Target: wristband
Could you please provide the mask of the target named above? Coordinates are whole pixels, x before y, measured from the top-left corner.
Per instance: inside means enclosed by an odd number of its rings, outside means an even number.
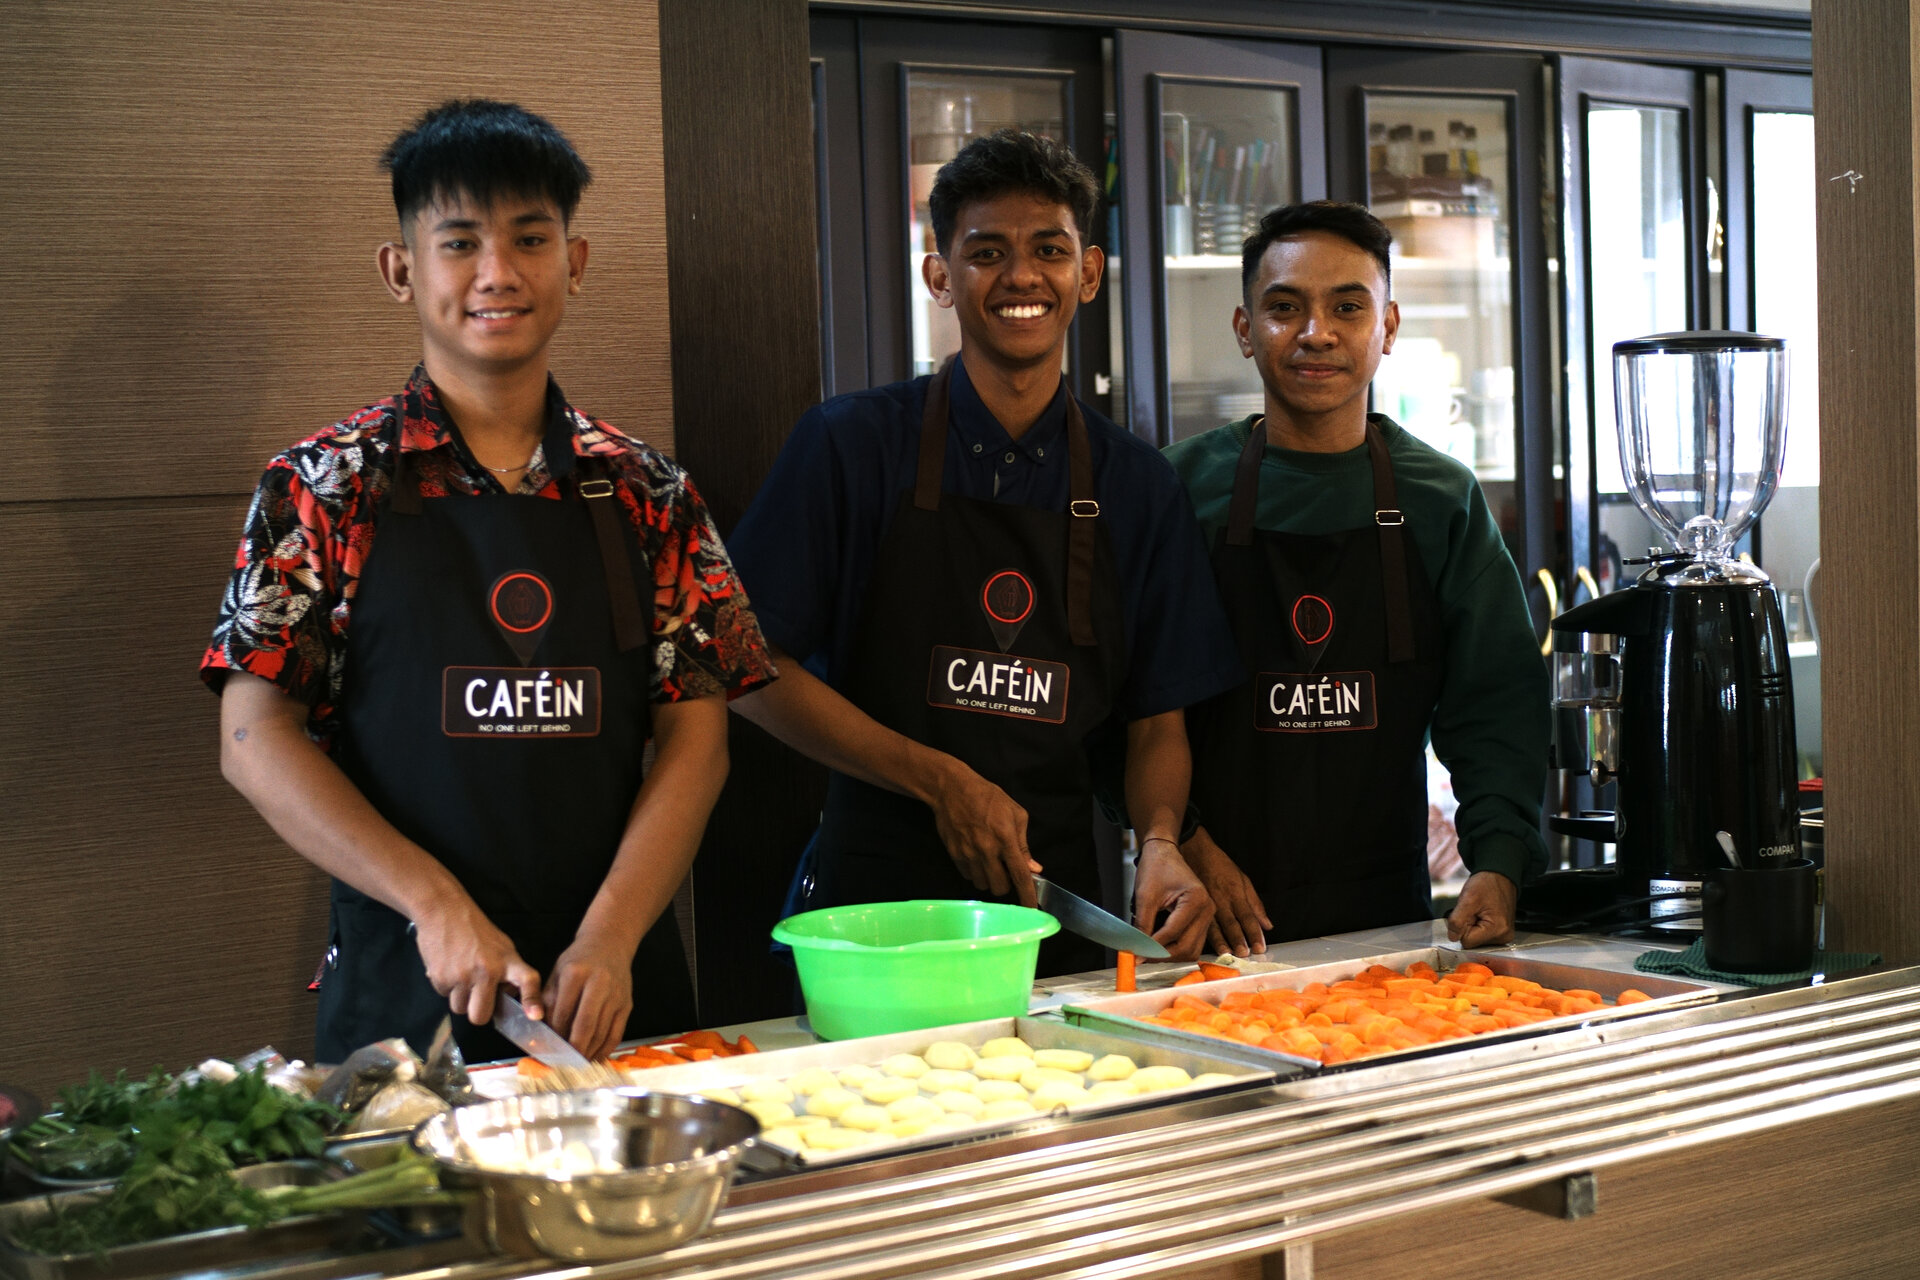
[[[1190,801],[1187,805],[1185,810],[1182,827],[1179,834],[1179,842],[1183,845],[1192,839],[1203,824],[1201,816],[1196,806]]]
[[[1148,844],[1157,842],[1169,844],[1179,851],[1179,842],[1170,837],[1160,836],[1148,836],[1139,841],[1142,853]]]

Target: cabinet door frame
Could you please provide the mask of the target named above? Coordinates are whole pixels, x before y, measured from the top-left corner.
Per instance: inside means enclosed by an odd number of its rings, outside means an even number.
[[[849,16],[815,13],[810,20],[809,38],[815,118],[815,170],[819,243],[823,399],[868,386],[868,323],[866,307],[866,260],[861,135],[861,114],[857,20]]]
[[[861,147],[860,198],[864,209],[867,355],[866,385],[880,385],[912,378],[909,311],[923,286],[917,270],[906,271],[910,192],[907,77],[918,70],[1065,76],[1069,146],[1098,175],[1104,166],[1102,104],[1103,59],[1099,32],[1087,28],[895,18],[859,18],[858,30]],[[1097,407],[1103,402],[1094,388],[1108,369],[1108,306],[1098,300],[1078,311],[1068,338],[1069,386],[1079,397]],[[1093,241],[1102,239],[1097,219]]]
[[[1322,199],[1327,192],[1322,50],[1318,47],[1260,40],[1220,39],[1123,28],[1115,34],[1114,67],[1121,181],[1127,426],[1133,433],[1160,447],[1172,442],[1171,388],[1167,362],[1169,307],[1166,273],[1160,266],[1165,256],[1164,220],[1158,213],[1166,200],[1157,149],[1162,87],[1169,81],[1288,92],[1293,96],[1294,153],[1298,158],[1300,199]],[[1227,317],[1221,317],[1221,342],[1227,341]]]
[[[1329,178],[1333,198],[1365,202],[1368,196],[1366,98],[1368,94],[1471,97],[1505,101],[1509,128],[1508,169],[1512,276],[1512,346],[1515,380],[1515,475],[1520,526],[1516,563],[1543,634],[1546,600],[1536,577],[1542,568],[1560,581],[1566,559],[1559,540],[1553,467],[1555,454],[1553,300],[1547,269],[1546,210],[1521,195],[1550,190],[1544,159],[1548,139],[1544,58],[1529,53],[1477,53],[1340,46],[1327,50]]]
[[[1685,214],[1687,327],[1706,328],[1725,300],[1709,297],[1707,129],[1704,70],[1563,56],[1558,63],[1560,98],[1560,162],[1565,181],[1562,257],[1565,300],[1565,352],[1566,484],[1569,572],[1584,567],[1593,572],[1598,550],[1598,507],[1603,500],[1596,487],[1598,423],[1594,422],[1595,379],[1612,373],[1595,367],[1592,351],[1592,262],[1587,174],[1587,108],[1594,103],[1679,110],[1682,114],[1686,201]],[[1622,548],[1623,554],[1636,555],[1642,548]],[[1623,494],[1605,500],[1629,501]]]

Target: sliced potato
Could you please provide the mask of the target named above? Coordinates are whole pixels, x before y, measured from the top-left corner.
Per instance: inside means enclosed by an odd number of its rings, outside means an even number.
[[[785,1083],[778,1080],[754,1080],[741,1085],[737,1091],[744,1103],[761,1102],[790,1103],[794,1100],[795,1092]]]
[[[1073,1072],[1079,1072],[1087,1070],[1094,1060],[1092,1054],[1080,1050],[1064,1049],[1039,1049],[1033,1055],[1034,1065],[1045,1068],[1051,1068]]]
[[[916,1081],[895,1076],[881,1076],[860,1087],[859,1091],[868,1102],[882,1106],[919,1093],[919,1086]]]
[[[1077,1079],[1070,1081],[1051,1081],[1044,1083],[1031,1094],[1031,1102],[1036,1109],[1045,1110],[1055,1107],[1071,1106],[1087,1100],[1087,1090],[1084,1084]]]
[[[980,1080],[971,1091],[984,1102],[991,1104],[995,1102],[1018,1099],[1023,1101],[1027,1099],[1027,1090],[1015,1080]]]
[[[1016,1099],[1004,1099],[991,1102],[984,1107],[979,1118],[984,1122],[1000,1122],[1032,1116],[1038,1114],[1034,1104],[1023,1097]]]
[[[973,1068],[973,1074],[984,1080],[999,1080],[1006,1081],[1017,1080],[1024,1072],[1033,1069],[1032,1059],[1025,1055],[1010,1055],[982,1057]]]
[[[722,1086],[717,1086],[699,1091],[700,1095],[711,1100],[729,1105],[740,1106],[743,1100],[733,1089]]]
[[[835,1073],[825,1068],[817,1067],[803,1070],[785,1082],[794,1094],[808,1096],[826,1089],[839,1086],[839,1082]]]
[[[920,1055],[902,1053],[890,1056],[881,1065],[880,1070],[890,1076],[911,1079],[916,1079],[925,1074],[929,1068],[927,1063]]]
[[[850,1090],[836,1085],[819,1091],[809,1096],[806,1103],[807,1112],[836,1119],[850,1108],[861,1103],[861,1097]]]
[[[969,1045],[955,1041],[940,1041],[928,1046],[922,1056],[931,1068],[941,1070],[970,1071],[979,1057]]]
[[[931,1095],[950,1090],[970,1091],[977,1082],[977,1077],[969,1071],[953,1069],[933,1069],[918,1079],[918,1087]]]
[[[1172,1066],[1147,1066],[1139,1069],[1130,1079],[1140,1092],[1154,1092],[1186,1086],[1191,1083],[1191,1076],[1183,1068]]]
[[[891,1120],[896,1122],[913,1121],[925,1122],[943,1113],[943,1109],[931,1099],[915,1093],[887,1105],[887,1112]]]
[[[1087,1092],[1087,1101],[1099,1101],[1136,1095],[1139,1091],[1131,1079],[1106,1079],[1096,1081],[1089,1086]]]
[[[849,1107],[837,1117],[837,1123],[846,1127],[876,1132],[885,1128],[891,1123],[891,1118],[884,1107],[867,1104],[859,1104]]]
[[[1034,1049],[1019,1036],[994,1038],[987,1041],[980,1049],[979,1056],[983,1058],[991,1058],[1011,1056],[1032,1058],[1035,1053]]]
[[[957,1090],[947,1090],[934,1095],[931,1100],[944,1111],[960,1113],[969,1117],[977,1117],[984,1106],[983,1102],[971,1092],[964,1092]]]
[[[1035,1066],[1030,1068],[1021,1075],[1019,1082],[1031,1092],[1048,1083],[1061,1082],[1077,1084],[1084,1084],[1078,1074],[1060,1069]]]
[[[1117,1054],[1108,1054],[1094,1061],[1085,1071],[1091,1082],[1124,1080],[1133,1075],[1138,1068],[1136,1063],[1129,1056]]]
[[[775,1127],[794,1118],[795,1114],[791,1106],[785,1102],[769,1101],[744,1102],[743,1107],[764,1127]]]

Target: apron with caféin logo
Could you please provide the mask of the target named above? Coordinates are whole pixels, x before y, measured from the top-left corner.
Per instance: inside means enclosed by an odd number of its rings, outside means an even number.
[[[632,575],[638,546],[605,464],[574,455],[570,411],[551,384],[545,457],[564,494],[560,500],[501,494],[423,499],[400,441],[405,396],[396,399],[393,480],[353,605],[343,724],[333,759],[387,821],[443,863],[544,981],[568,945],[612,863],[642,777],[642,752],[650,732],[650,628]],[[332,887],[330,960],[321,977],[317,1061],[338,1061],[360,1045],[398,1034],[423,1051],[449,1004],[431,988],[409,923],[398,913],[336,879]],[[634,1009],[625,1036],[681,1031],[695,1022],[692,994],[677,927],[670,911],[647,933],[633,960]],[[455,1035],[470,1062],[518,1055],[498,1033],[455,1016]]]
[[[1380,428],[1370,419],[1366,428],[1376,511],[1371,525],[1320,536],[1254,530],[1265,421],[1256,418],[1236,471],[1227,527],[1219,535],[1211,559],[1249,681],[1189,711],[1196,807],[1213,839],[1251,878],[1274,924],[1267,938],[1282,941],[1402,923],[1431,916],[1426,849],[1425,741],[1440,687],[1442,646],[1435,596],[1398,507],[1392,467]]]
[[[1099,523],[1085,419],[1072,395],[1067,397],[1070,503],[1066,513],[942,493],[951,364],[932,378],[924,409],[915,488],[904,493],[880,547],[851,651],[844,696],[881,724],[961,760],[1027,810],[1029,848],[1049,879],[1086,898],[1098,900],[1099,882],[1092,833],[1092,789],[1083,742],[1115,706],[1127,666],[1123,617],[1111,546]],[[795,905],[808,909],[862,902],[985,897],[953,865],[926,804],[835,772]],[[1105,963],[1099,945],[1062,933],[1042,944],[1041,974],[1087,971]]]

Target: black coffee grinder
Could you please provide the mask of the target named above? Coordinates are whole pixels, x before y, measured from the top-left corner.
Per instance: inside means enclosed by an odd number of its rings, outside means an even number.
[[[1777,867],[1799,857],[1796,749],[1786,632],[1778,595],[1763,570],[1734,556],[1734,544],[1766,507],[1779,481],[1784,441],[1787,376],[1784,340],[1750,334],[1700,331],[1657,335],[1617,343],[1612,350],[1622,458],[1631,496],[1676,550],[1653,549],[1637,582],[1554,618],[1554,766],[1583,776],[1595,788],[1616,784],[1614,811],[1552,818],[1554,830],[1615,846],[1612,869],[1547,877],[1546,892],[1602,930],[1637,923],[1669,936],[1699,936],[1702,880],[1714,866]]]

